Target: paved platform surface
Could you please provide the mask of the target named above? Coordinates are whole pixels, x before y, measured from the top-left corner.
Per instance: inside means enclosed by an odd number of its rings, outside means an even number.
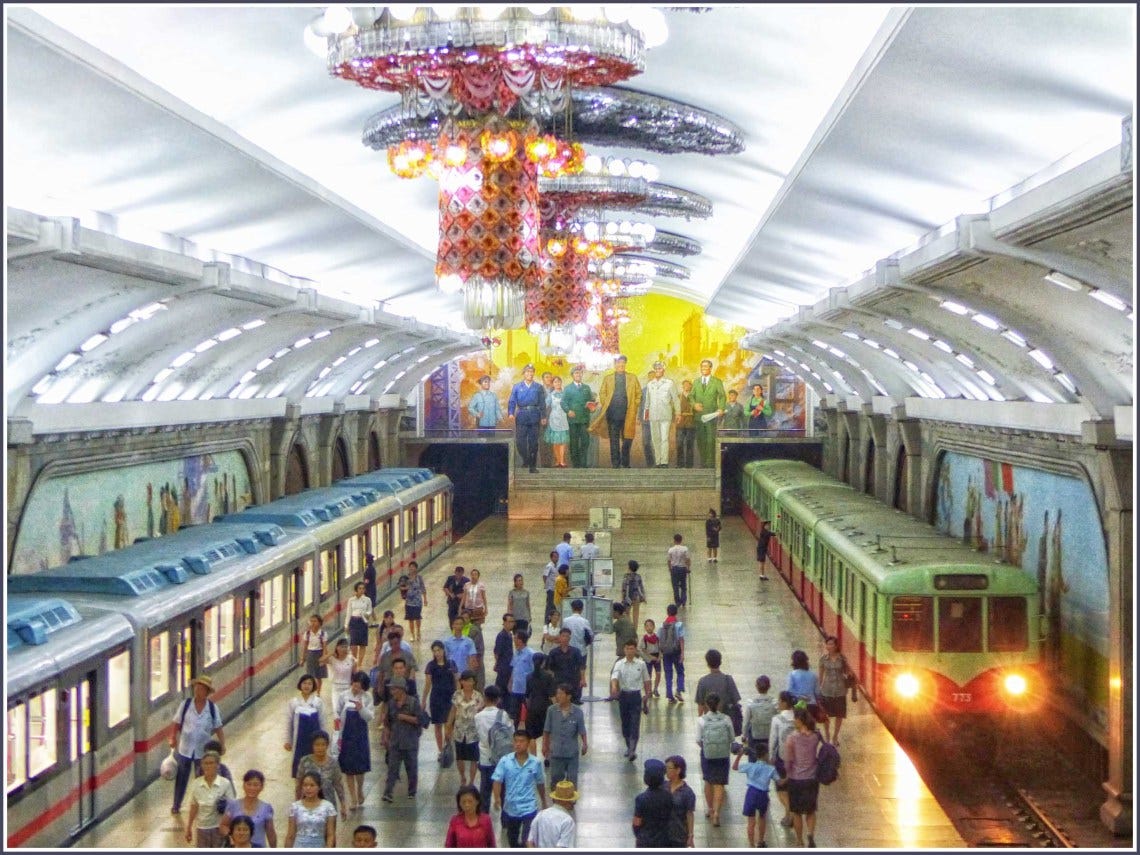
[[[774,691],[784,686],[793,648],[805,649],[814,663],[823,650],[821,637],[784,583],[773,573],[769,583],[756,578],[753,539],[740,518],[726,518],[722,533],[719,563],[707,564],[701,521],[629,521],[612,535],[616,577],[631,557],[639,561],[649,597],[640,615],[661,622],[672,595],[664,556],[678,530],[694,554],[692,604],[681,613],[687,627],[687,682],[691,692],[706,670],[702,653],[712,646],[723,652],[725,672],[732,674],[745,698],[751,697],[756,676],[770,674]],[[585,703],[591,750],[582,763],[577,819],[579,848],[634,848],[631,820],[634,796],[642,790],[642,759],[680,753],[689,761],[689,782],[699,796],[695,838],[697,848],[736,848],[746,846],[746,824],[741,812],[746,786],[743,774],[732,774],[719,828],[704,818],[696,730],[697,707],[693,701],[668,705],[662,688],[643,723],[637,763],[625,761],[616,703]],[[842,765],[839,781],[821,790],[816,839],[819,848],[957,848],[965,845],[900,748],[864,700],[850,706],[841,741]],[[479,568],[488,587],[491,619],[502,613],[513,572],[523,572],[535,605],[543,604],[541,569],[563,530],[584,528],[585,520],[537,522],[490,517],[426,570],[429,595],[417,657],[425,662],[431,640],[446,633],[446,608],[440,586],[456,564]],[[428,730],[421,740],[419,797],[407,799],[405,783],[397,784],[395,804],[381,803],[383,756],[374,743],[373,770],[365,779],[365,805],[338,824],[338,846],[351,846],[351,828],[366,822],[379,829],[381,848],[442,848],[447,824],[455,810],[456,770],[437,767],[434,737]],[[285,705],[297,682],[290,677],[225,726],[228,750],[224,759],[237,781],[248,768],[258,768],[268,777],[263,797],[275,807],[279,840],[283,842],[293,790],[289,755],[281,747]],[[169,814],[173,783],[158,781],[76,842],[79,847],[126,849],[183,848],[186,806],[179,817]],[[613,635],[599,636],[592,693],[603,696],[613,655]],[[783,809],[773,797],[766,840],[774,849],[795,846],[794,835],[777,824]],[[397,598],[381,605],[403,614]],[[488,625],[488,651],[499,626]]]

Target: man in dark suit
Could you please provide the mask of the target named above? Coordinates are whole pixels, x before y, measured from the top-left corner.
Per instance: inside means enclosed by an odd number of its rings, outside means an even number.
[[[513,386],[508,403],[508,415],[515,418],[516,445],[523,464],[528,466],[530,473],[536,473],[540,426],[544,423],[545,395],[542,385],[534,381],[535,368],[531,363],[523,368],[523,380]]]

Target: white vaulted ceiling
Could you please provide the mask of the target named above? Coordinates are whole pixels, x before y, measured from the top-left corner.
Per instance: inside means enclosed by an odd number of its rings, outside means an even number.
[[[1121,120],[1134,112],[1135,17],[1132,5],[1031,8],[757,5],[668,9],[669,39],[646,53],[646,72],[624,84],[720,114],[743,130],[744,152],[716,157],[609,149],[598,153],[645,158],[660,166],[661,182],[699,192],[714,204],[708,220],[656,219],[656,226],[700,240],[704,252],[685,260],[691,279],[657,286],[701,304],[711,314],[760,332],[794,323],[802,310],[962,214],[989,214],[988,200],[1078,150],[1090,157],[1121,143]],[[324,296],[441,326],[423,372],[475,341],[460,328],[458,298],[439,295],[432,275],[438,199],[432,181],[402,181],[389,173],[383,156],[360,143],[365,120],[399,99],[333,78],[303,43],[302,30],[323,7],[164,7],[140,5],[6,6],[5,193],[7,206],[49,216],[79,216],[94,229],[101,211],[119,236],[154,246],[157,232],[224,254],[269,266]],[[46,338],[31,296],[9,306],[9,356],[26,358],[18,391],[6,382],[11,407],[61,358],[103,327],[81,316]],[[327,390],[311,385],[318,372],[368,334],[344,320],[332,342],[268,369],[255,394],[366,394],[342,365],[326,376]],[[176,324],[191,338],[145,359],[133,349],[123,352],[119,373],[138,365],[139,377],[92,384],[97,400],[131,400],[144,395],[159,364],[223,328],[211,298],[187,296]],[[182,379],[176,397],[225,396],[253,362],[327,326],[300,313],[256,331],[265,341],[222,362]],[[1075,401],[1051,379],[1035,378],[1028,367],[999,380],[1004,399]],[[953,397],[967,387],[953,379],[964,363],[945,352],[932,354],[930,375]],[[154,297],[106,282],[109,316],[145,305]],[[860,372],[860,395],[921,393],[925,380],[907,386],[887,371],[877,388]],[[1098,411],[1132,395],[1114,380],[1103,389]],[[977,312],[1001,295],[981,288]],[[1000,346],[983,363],[999,362],[1007,355]],[[1104,321],[1093,306],[1088,323]]]

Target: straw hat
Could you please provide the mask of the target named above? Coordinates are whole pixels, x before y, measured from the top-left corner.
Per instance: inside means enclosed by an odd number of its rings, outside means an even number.
[[[563,802],[573,803],[578,800],[579,795],[573,783],[568,780],[562,780],[555,785],[552,791],[551,796],[552,800]]]
[[[207,693],[213,693],[214,689],[211,678],[208,676],[198,676],[191,681],[191,687],[195,684],[201,684],[207,689]]]

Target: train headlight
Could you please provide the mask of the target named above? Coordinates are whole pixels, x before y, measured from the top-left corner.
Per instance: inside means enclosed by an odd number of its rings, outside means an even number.
[[[1028,686],[1026,679],[1021,674],[1008,674],[1004,680],[1004,687],[1006,692],[1011,695],[1016,696],[1024,695],[1027,690]]]
[[[902,673],[897,676],[895,680],[895,689],[896,693],[905,698],[913,698],[918,695],[920,688],[919,680],[912,674],[908,673]]]

